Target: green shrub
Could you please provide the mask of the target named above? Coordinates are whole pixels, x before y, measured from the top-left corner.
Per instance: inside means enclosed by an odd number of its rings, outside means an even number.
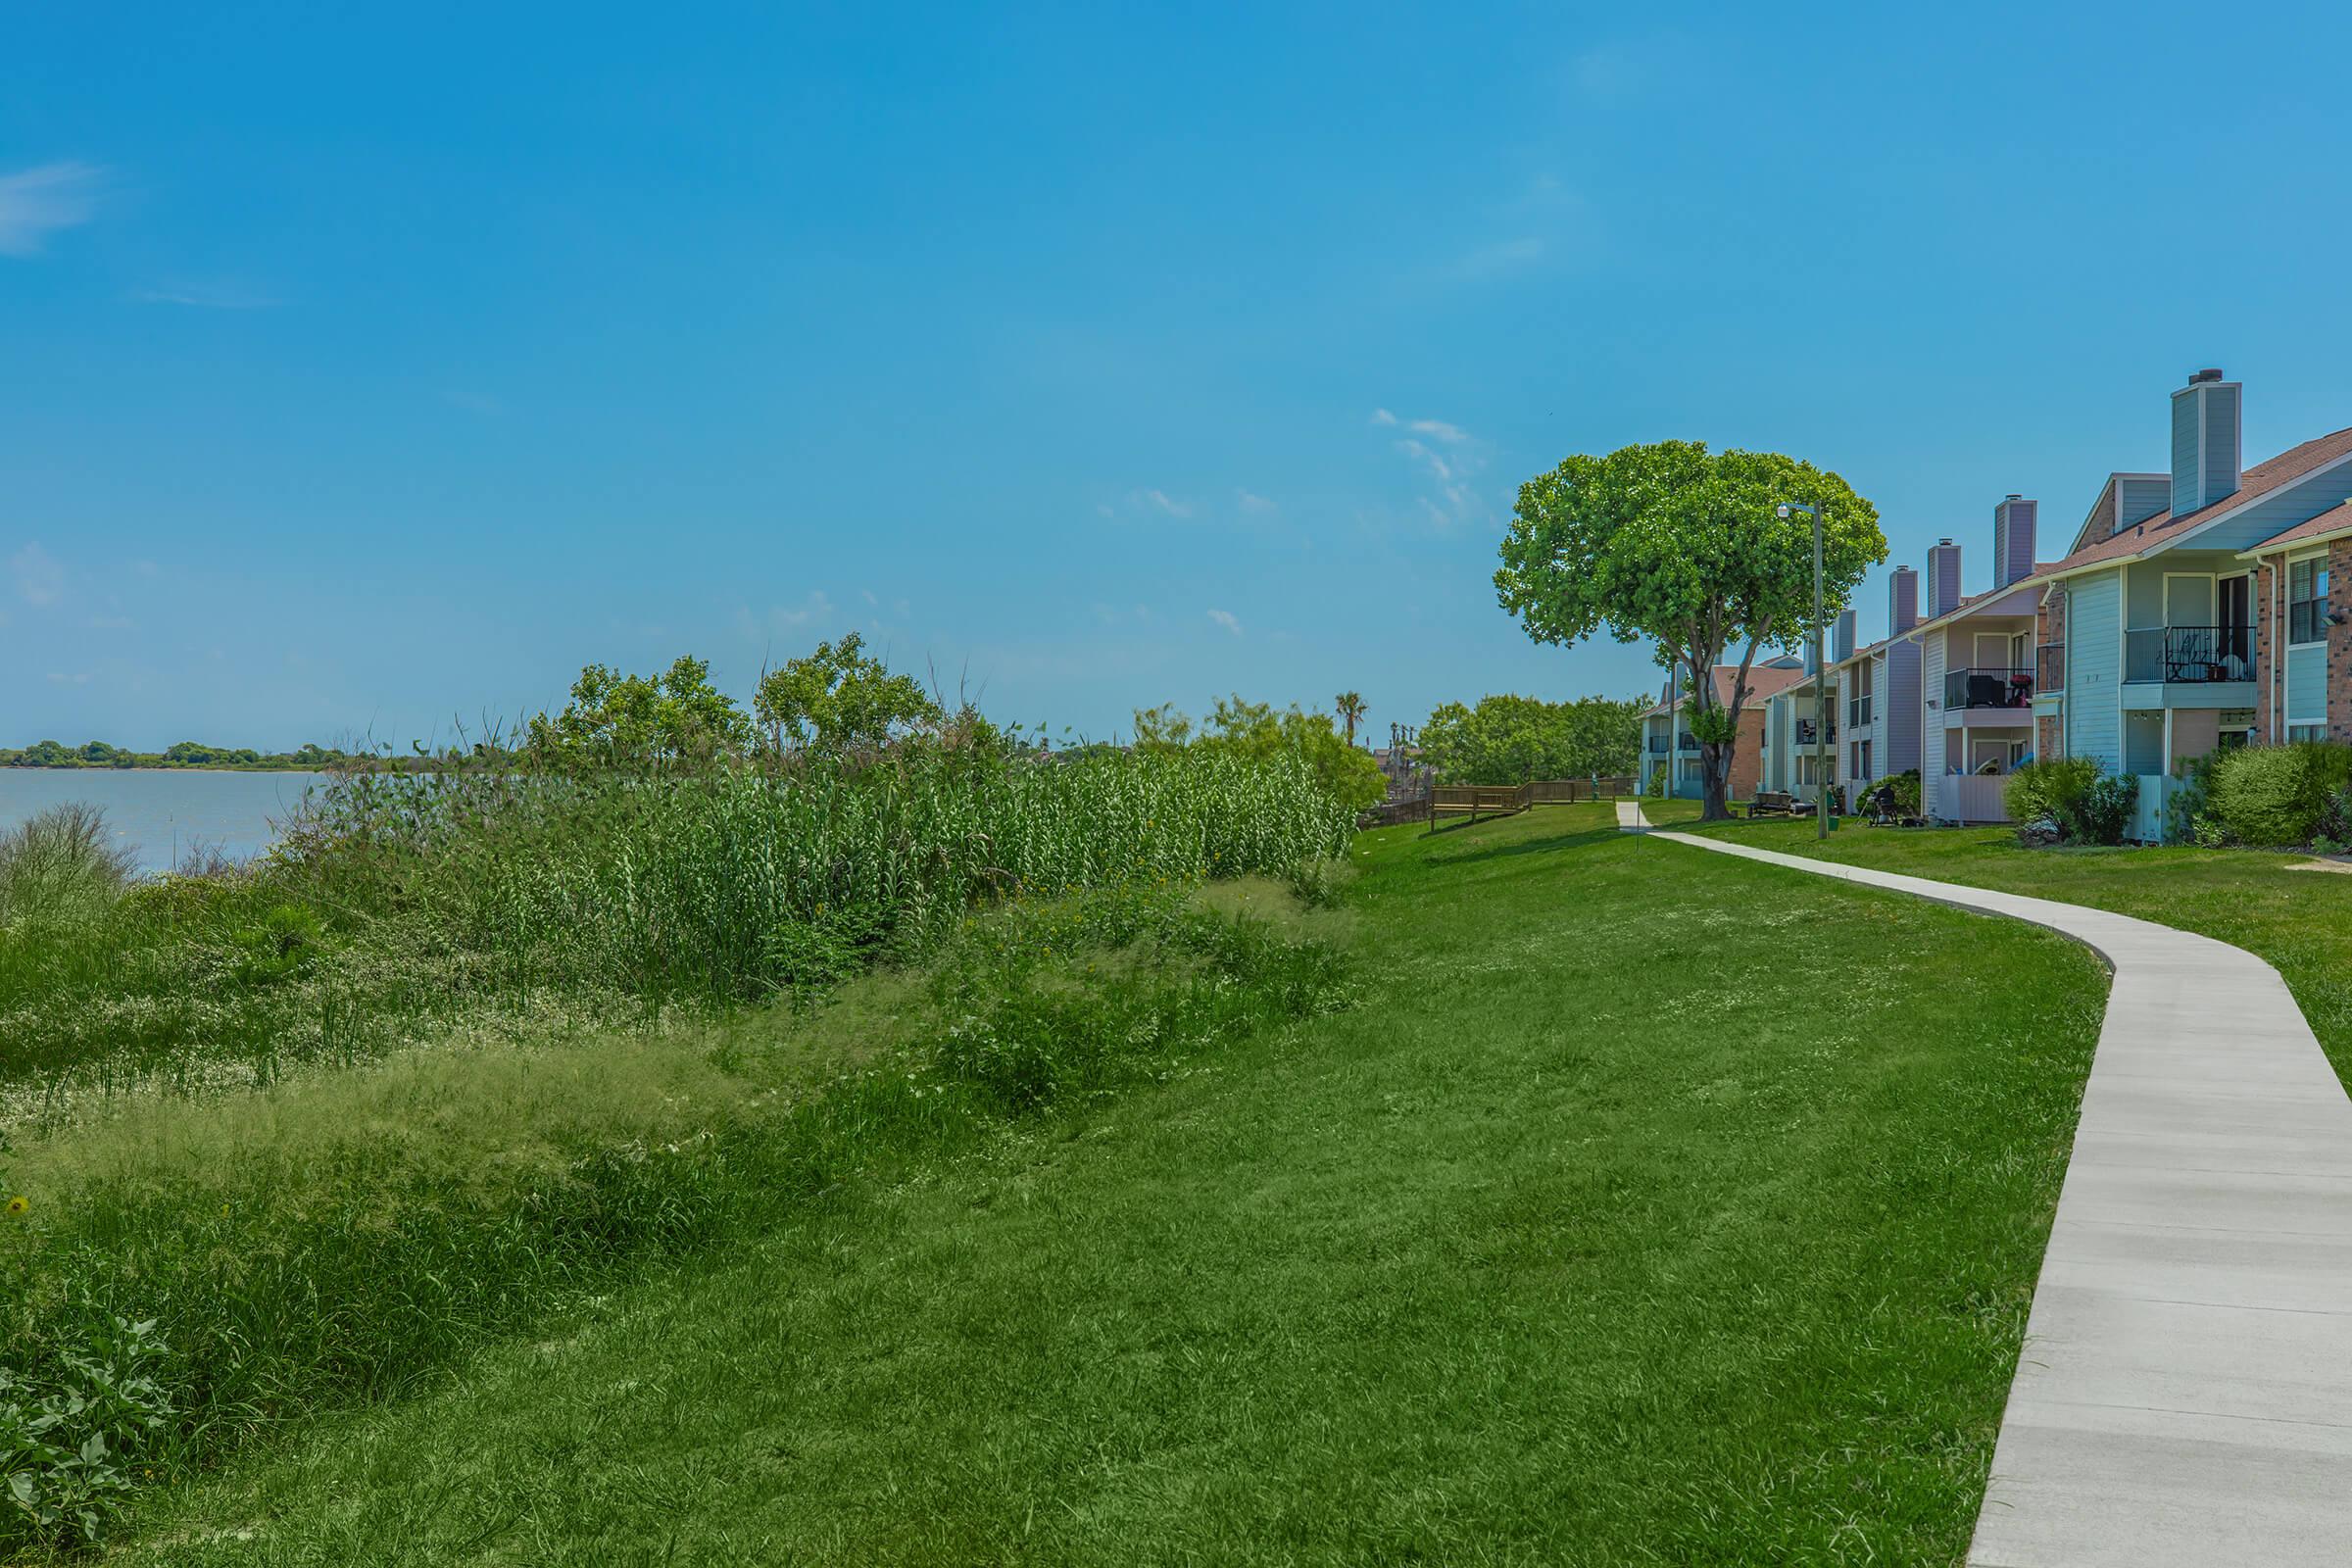
[[[1653,799],[1664,799],[1667,792],[1667,766],[1661,765],[1652,770],[1643,792],[1646,797]]]
[[[2201,757],[2178,761],[2174,772],[2175,784],[2165,805],[2164,841],[2167,845],[2209,844],[2216,848],[2226,837],[2211,808],[2214,772],[2225,753],[2217,749]]]
[[[1885,783],[1891,789],[1897,808],[1903,815],[1916,816],[1921,812],[1923,800],[1923,782],[1921,772],[1917,767],[1886,778]]]
[[[125,1504],[134,1485],[124,1465],[155,1444],[172,1411],[157,1374],[166,1351],[153,1322],[101,1317],[77,1338],[64,1345],[41,1371],[27,1378],[0,1366],[0,1547],[96,1545]]]
[[[2004,805],[2012,821],[2022,829],[2045,817],[2057,822],[2064,831],[2068,813],[2101,774],[2097,761],[2084,758],[2059,758],[2027,762],[2011,772],[2004,787]]]
[[[2303,742],[2286,745],[2237,748],[2223,755],[2212,770],[2209,809],[2229,838],[2251,847],[2285,847],[2306,845],[2323,831],[2339,796],[2352,780],[2352,748],[2333,743]]]
[[[2086,845],[2113,846],[2121,844],[2134,825],[2140,783],[2136,775],[2119,773],[2098,775],[2062,809],[2060,821],[2070,842]]]

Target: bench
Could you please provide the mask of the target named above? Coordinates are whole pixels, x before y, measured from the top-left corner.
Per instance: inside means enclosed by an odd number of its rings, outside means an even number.
[[[1800,808],[1788,792],[1758,791],[1748,804],[1746,813],[1750,818],[1773,815],[1794,815],[1799,813]]]

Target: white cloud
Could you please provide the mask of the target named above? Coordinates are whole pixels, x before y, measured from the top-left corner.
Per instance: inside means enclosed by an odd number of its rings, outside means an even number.
[[[1453,469],[1445,458],[1417,440],[1407,439],[1396,442],[1396,450],[1421,463],[1434,478],[1442,484],[1449,482],[1453,477]]]
[[[71,673],[52,671],[45,676],[49,682],[64,685],[86,685],[94,677],[91,671],[82,671]]]
[[[87,222],[94,214],[104,171],[94,166],[69,161],[35,167],[0,177],[0,254],[24,257],[38,254],[49,233]]]
[[[135,623],[129,616],[118,614],[92,616],[87,623],[92,630],[122,630],[130,629]]]
[[[1237,493],[1238,504],[1244,513],[1258,514],[1266,514],[1279,512],[1279,506],[1268,498],[1241,488]]]
[[[1457,277],[1468,280],[1486,280],[1520,270],[1541,259],[1546,251],[1546,242],[1541,237],[1529,235],[1480,246],[1464,254],[1454,263],[1452,270]]]
[[[176,284],[160,287],[134,289],[129,297],[136,303],[178,306],[208,310],[246,311],[275,307],[277,300],[232,287],[199,284]]]
[[[1222,627],[1237,638],[1243,636],[1243,629],[1237,616],[1225,610],[1212,608],[1206,612],[1207,617],[1213,622]]]
[[[1174,500],[1160,490],[1153,489],[1144,492],[1145,499],[1167,515],[1181,518],[1191,516],[1191,508]]]
[[[1393,426],[1398,423],[1396,416],[1386,408],[1375,408],[1369,421],[1376,426]]]
[[[54,604],[64,595],[65,573],[62,564],[36,542],[27,542],[10,558],[10,565],[18,594],[27,604],[38,607]]]
[[[836,614],[836,607],[822,590],[812,590],[799,604],[771,606],[763,612],[756,612],[748,606],[739,608],[736,613],[737,630],[749,641],[756,642],[800,634],[811,626],[828,621]]]
[[[1435,416],[1401,419],[1392,415],[1386,422],[1416,433],[1392,442],[1395,450],[1409,460],[1429,489],[1415,499],[1421,514],[1439,528],[1446,529],[1485,516],[1485,504],[1471,481],[1483,469],[1492,454],[1491,446],[1457,424]],[[1444,452],[1429,442],[1443,443]]]
[[[1099,503],[1096,508],[1097,514],[1102,518],[1108,519],[1115,515],[1114,510],[1108,503]]]

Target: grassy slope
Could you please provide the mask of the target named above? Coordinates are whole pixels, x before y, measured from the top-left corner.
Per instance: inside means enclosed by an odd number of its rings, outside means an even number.
[[[1314,1562],[1957,1561],[1974,1516],[2104,991],[2092,959],[2046,934],[1613,835],[1604,808],[1559,808],[1429,838],[1398,828],[1361,841],[1358,1009],[1248,1040],[1193,1074],[1059,1119],[914,1184],[858,1192],[740,1255],[650,1279],[595,1315],[478,1358],[461,1385],[307,1435],[156,1512],[133,1560],[179,1563],[809,1561]]]
[[[2256,953],[2278,968],[2340,1075],[2352,1081],[2352,876],[2286,870],[2311,858],[2298,854],[2185,848],[2030,850],[2019,847],[2010,828],[1899,831],[1862,827],[1850,820],[1817,847],[1810,822],[1735,822],[1705,829],[1768,848],[2102,907],[2218,938]],[[1652,820],[1681,826],[1690,812],[1652,808]]]

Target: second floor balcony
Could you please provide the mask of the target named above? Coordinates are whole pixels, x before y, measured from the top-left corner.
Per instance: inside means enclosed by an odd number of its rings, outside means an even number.
[[[2179,626],[2127,629],[2124,680],[2134,683],[2191,683],[2249,682],[2254,679],[2251,630],[2244,626]]]
[[[1815,723],[1809,718],[1799,718],[1793,726],[1795,748],[1814,748],[1817,744]],[[1834,718],[1828,725],[1827,743],[1833,745],[1838,742],[1838,730]]]
[[[2032,669],[2011,667],[1968,667],[1946,672],[1943,705],[1946,710],[2031,710],[2034,686],[2034,673]]]

